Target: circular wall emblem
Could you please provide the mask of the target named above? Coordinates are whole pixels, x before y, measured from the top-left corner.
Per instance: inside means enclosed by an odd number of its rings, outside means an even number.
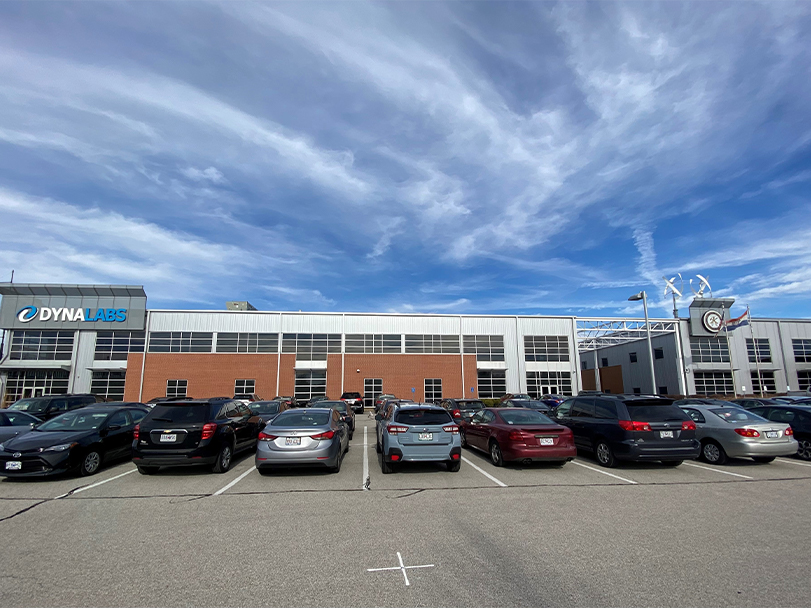
[[[36,315],[38,310],[36,306],[26,306],[17,311],[17,319],[21,322],[26,323],[31,321]]]
[[[709,310],[702,316],[702,322],[706,330],[713,333],[717,333],[721,328],[723,321],[721,316],[716,310]]]

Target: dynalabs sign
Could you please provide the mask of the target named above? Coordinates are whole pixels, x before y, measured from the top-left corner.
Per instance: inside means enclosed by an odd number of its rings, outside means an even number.
[[[21,308],[16,315],[18,321],[22,323],[29,323],[33,321],[74,322],[115,322],[122,323],[127,321],[127,309],[123,308],[114,309],[110,308],[62,308],[40,307],[29,305]]]

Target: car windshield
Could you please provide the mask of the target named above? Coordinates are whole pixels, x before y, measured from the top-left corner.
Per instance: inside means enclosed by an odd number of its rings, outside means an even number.
[[[548,409],[548,405],[545,403],[541,401],[527,401],[529,402],[524,402],[524,405],[529,408],[533,409]]]
[[[728,422],[753,422],[751,423],[765,422],[765,419],[749,411],[737,408],[726,408],[722,409],[719,408],[710,410],[711,411],[722,419]]]
[[[42,399],[22,399],[11,405],[8,409],[28,412],[32,414],[41,413],[45,411],[48,404],[48,400]]]
[[[539,412],[530,409],[524,410],[504,411],[500,412],[501,417],[507,424],[512,425],[554,424],[552,420]]]
[[[395,421],[407,425],[435,425],[448,423],[453,421],[450,415],[446,410],[424,409],[406,409],[404,410],[398,410],[395,416]]]
[[[336,410],[340,412],[347,412],[347,406],[345,402],[341,401],[323,401],[320,405],[324,407],[329,407]]]
[[[278,401],[268,401],[266,402],[254,402],[249,405],[250,408],[254,414],[275,414],[279,412],[280,404]]]
[[[625,403],[632,421],[644,421],[651,422],[670,421],[687,420],[688,416],[678,407],[674,405],[634,405]]]
[[[80,431],[97,429],[108,417],[110,413],[102,412],[83,412],[80,410],[63,414],[39,426],[36,430],[43,431]]]
[[[311,412],[305,411],[287,410],[278,416],[270,423],[272,426],[295,427],[310,427],[323,426],[329,424],[331,417],[330,412]]]
[[[470,410],[479,410],[485,408],[484,404],[480,401],[463,401],[459,403],[459,409]]]
[[[197,404],[193,405],[187,404],[158,404],[150,411],[149,420],[174,424],[195,423],[202,423],[207,421],[208,404]]]
[[[346,392],[348,393],[344,393],[341,395],[341,399],[357,399],[361,398],[360,394],[356,392],[350,393]]]

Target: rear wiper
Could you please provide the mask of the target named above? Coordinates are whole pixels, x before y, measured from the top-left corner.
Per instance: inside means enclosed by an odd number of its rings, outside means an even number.
[[[156,421],[160,421],[171,422],[169,423],[175,422],[171,419],[163,418],[153,418],[152,420]]]

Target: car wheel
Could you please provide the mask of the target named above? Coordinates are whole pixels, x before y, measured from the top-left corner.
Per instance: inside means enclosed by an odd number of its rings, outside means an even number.
[[[500,448],[498,444],[495,440],[491,440],[489,448],[490,457],[492,462],[494,466],[499,467],[503,466],[503,455]]]
[[[461,460],[457,460],[459,461],[451,461],[447,463],[447,468],[449,472],[457,472],[460,470],[461,466]]]
[[[725,463],[727,460],[727,456],[723,448],[716,442],[711,440],[705,442],[702,446],[701,456],[704,461],[711,464],[716,464],[720,465]]]
[[[343,457],[343,453],[339,453],[337,458],[336,465],[330,469],[331,474],[332,473],[339,473],[341,469]]]
[[[392,464],[387,462],[386,462],[384,458],[381,463],[381,470],[383,474],[390,474],[394,472],[394,468]]]
[[[775,460],[775,457],[753,457],[753,460],[758,463],[769,463]]]
[[[225,473],[230,469],[233,453],[233,449],[230,443],[226,443],[221,449],[217,457],[217,460],[212,469],[214,473]]]
[[[466,448],[468,447],[468,443],[466,439],[466,435],[464,431],[460,429],[460,443],[462,448]]]
[[[137,468],[138,472],[143,475],[151,475],[157,473],[160,467],[154,466],[143,466],[139,465]]]
[[[102,460],[102,456],[100,452],[95,450],[90,450],[85,456],[80,466],[79,471],[81,476],[89,476],[95,474],[100,468]]]
[[[599,441],[595,446],[594,451],[597,462],[602,466],[609,468],[616,466],[616,459],[610,446],[604,441]]]
[[[798,440],[798,448],[797,457],[803,460],[811,461],[811,440],[807,439]]]
[[[683,462],[683,460],[676,460],[674,461],[661,461],[661,465],[663,466],[670,467],[676,467],[680,466]]]

